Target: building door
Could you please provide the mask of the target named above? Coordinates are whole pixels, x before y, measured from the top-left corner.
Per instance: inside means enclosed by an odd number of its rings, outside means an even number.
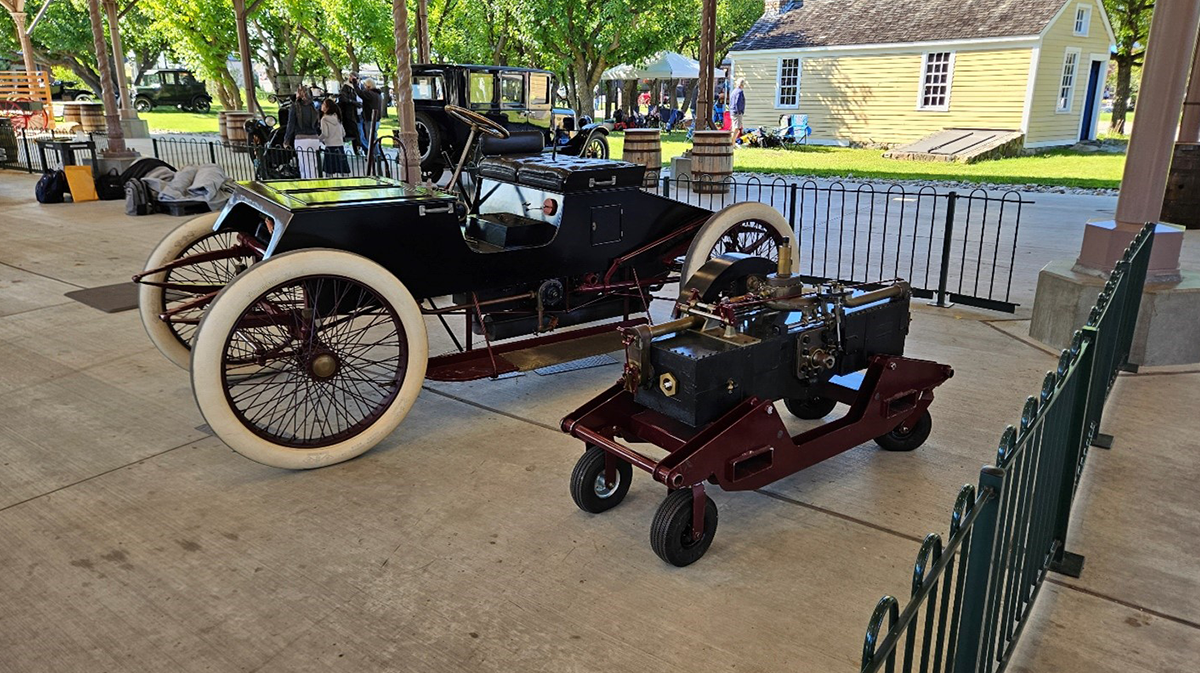
[[[1097,60],[1092,60],[1086,93],[1083,103],[1082,117],[1079,141],[1085,141],[1093,139],[1095,127],[1096,127],[1097,101],[1099,90],[1102,85],[1103,69],[1105,62]]]

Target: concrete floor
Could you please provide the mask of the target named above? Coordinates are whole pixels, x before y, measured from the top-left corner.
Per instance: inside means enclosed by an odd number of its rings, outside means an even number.
[[[914,454],[889,454],[866,445],[755,493],[713,493],[722,517],[715,544],[702,562],[683,570],[665,567],[648,547],[648,526],[664,490],[639,473],[625,505],[599,517],[577,511],[565,488],[580,446],[554,429],[560,417],[619,376],[615,364],[557,375],[427,386],[404,425],[380,446],[357,460],[305,474],[280,471],[244,460],[202,429],[187,376],[153,350],[134,311],[108,315],[65,298],[63,292],[128,280],[160,237],[181,221],[167,216],[125,217],[119,203],[41,206],[32,201],[33,178],[0,171],[0,541],[0,671],[646,671],[855,671],[868,615],[882,594],[906,595],[919,540],[927,532],[945,532],[954,495],[993,455],[995,443],[1056,359],[1027,338],[1027,316],[917,307],[909,353],[951,363],[958,374],[937,392],[931,441]],[[1178,367],[1120,376],[1103,428],[1118,438],[1113,451],[1093,451],[1078,496],[1069,548],[1088,557],[1081,579],[1054,577],[1046,585],[1010,671],[1194,671],[1200,648],[1200,464],[1195,455],[1200,367]],[[1031,299],[1038,267],[1077,250],[1081,219],[1113,205],[1113,198],[1035,195],[1016,286]],[[431,328],[432,350],[448,348],[445,337]],[[1200,243],[1189,237],[1185,253],[1198,260]]]

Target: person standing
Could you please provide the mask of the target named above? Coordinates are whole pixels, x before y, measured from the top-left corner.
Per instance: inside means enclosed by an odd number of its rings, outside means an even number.
[[[350,173],[348,162],[345,152],[345,132],[338,105],[328,98],[321,103],[320,140],[324,148],[323,171],[325,175],[342,175]]]
[[[359,132],[360,128],[360,119],[359,110],[361,106],[361,99],[359,95],[358,80],[358,75],[351,73],[342,86],[339,95],[339,101],[338,105],[345,136],[350,139],[353,150],[357,153],[362,150],[363,146]]]
[[[318,177],[318,154],[321,146],[320,131],[320,116],[312,101],[310,90],[305,85],[297,88],[295,100],[292,107],[285,136],[285,145],[296,149],[299,170],[301,179],[312,179]]]
[[[361,94],[363,102],[362,115],[363,143],[366,147],[369,156],[376,140],[382,111],[382,99],[376,87],[375,81],[371,78],[365,78],[363,82],[363,87]]]
[[[739,78],[730,100],[730,109],[732,120],[732,126],[734,142],[737,143],[744,132],[744,126],[743,121],[745,110],[745,95],[744,91],[745,83],[745,78]]]

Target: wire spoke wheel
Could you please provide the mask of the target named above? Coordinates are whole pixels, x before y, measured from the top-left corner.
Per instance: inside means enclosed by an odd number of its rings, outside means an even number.
[[[263,293],[244,312],[227,339],[223,360],[223,382],[230,409],[248,429],[270,442],[290,448],[320,448],[354,437],[372,424],[395,399],[405,375],[409,354],[406,331],[396,310],[372,288],[354,279],[331,276],[309,276],[287,281]]]
[[[227,284],[239,273],[260,259],[256,254],[248,251],[236,256],[190,264],[169,270],[165,274],[164,282],[182,285],[196,285],[222,287]],[[160,314],[171,312],[171,318],[165,322],[169,330],[183,346],[190,347],[206,305],[187,307],[205,292],[178,289],[163,289]],[[222,231],[201,238],[184,249],[179,258],[230,249],[238,244],[238,232]]]
[[[682,273],[684,284],[709,260],[728,253],[739,253],[778,262],[784,242],[792,237],[792,231],[786,219],[776,210],[769,205],[753,202],[742,202],[727,207],[716,213],[699,229],[688,250]],[[798,270],[798,256],[794,244],[792,250],[793,271]]]
[[[770,225],[757,220],[747,220],[739,223],[725,231],[711,251],[709,257],[714,258],[727,253],[741,253],[750,256],[761,257],[777,262],[783,237]]]

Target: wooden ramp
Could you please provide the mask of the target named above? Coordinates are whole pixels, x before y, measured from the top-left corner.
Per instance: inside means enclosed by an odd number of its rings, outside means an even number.
[[[1023,149],[1024,134],[1014,130],[991,129],[949,128],[934,133],[915,142],[895,148],[885,153],[883,157],[904,160],[933,161],[950,161],[968,163],[984,160],[1018,155]]]

